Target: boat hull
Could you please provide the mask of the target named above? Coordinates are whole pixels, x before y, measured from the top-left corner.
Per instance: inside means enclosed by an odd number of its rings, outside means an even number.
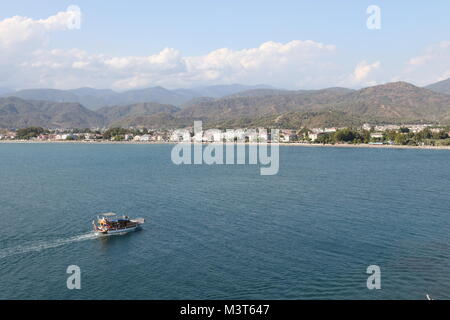
[[[120,229],[111,230],[103,231],[96,231],[95,233],[98,235],[117,234],[121,234],[135,231],[139,229],[140,229],[140,225],[139,225],[131,227]]]
[[[145,223],[145,219],[143,218],[130,219],[126,216],[120,217],[116,217],[115,213],[106,213],[103,218],[97,217],[99,225],[96,224],[95,220],[92,221],[92,223],[95,234],[99,236],[103,235],[116,234],[122,234],[134,231],[140,229],[141,225]],[[115,218],[108,218],[112,216]]]

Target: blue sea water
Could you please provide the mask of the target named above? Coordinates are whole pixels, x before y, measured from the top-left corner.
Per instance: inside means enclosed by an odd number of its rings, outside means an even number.
[[[450,169],[450,150],[416,150],[280,147],[280,172],[274,176],[261,176],[257,165],[174,165],[170,160],[171,145],[0,144],[0,299],[424,299],[427,293],[438,299],[450,299]],[[125,235],[96,238],[91,232],[91,222],[96,213],[111,211],[147,219],[143,230]],[[68,290],[66,267],[77,264],[81,269],[81,290]],[[368,265],[378,265],[381,269],[381,290],[367,290]]]

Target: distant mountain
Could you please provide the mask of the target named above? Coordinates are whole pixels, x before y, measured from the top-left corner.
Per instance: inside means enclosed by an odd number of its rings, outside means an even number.
[[[119,95],[118,93],[110,89],[96,89],[88,87],[82,87],[84,88],[72,89],[66,91],[71,92],[78,96],[83,96],[102,97],[100,98],[115,96]]]
[[[195,118],[212,121],[248,118],[254,118],[284,113],[292,111],[304,111],[317,109],[324,105],[338,101],[343,96],[349,94],[349,90],[322,89],[324,90],[306,90],[297,92],[295,91],[284,94],[266,95],[261,96],[255,95],[245,96],[234,96],[218,99],[211,102],[203,102],[193,106],[181,110],[176,114],[181,117]]]
[[[102,126],[105,122],[104,118],[100,115],[88,109],[77,103],[61,103],[45,101],[27,100],[15,97],[10,97],[6,98],[0,98],[0,128],[21,128],[31,126],[40,126],[50,128],[89,128]]]
[[[3,94],[10,92],[12,92],[12,90],[8,88],[0,87],[0,95]]]
[[[396,82],[355,90],[340,88],[330,88],[319,90],[308,90],[290,91],[271,89],[254,89],[220,98],[196,97],[190,99],[183,108],[168,104],[149,102],[128,104],[124,106],[103,107],[94,112],[83,107],[80,103],[27,100],[15,97],[0,98],[0,128],[14,128],[30,126],[73,128],[112,126],[135,127],[143,126],[151,128],[170,128],[191,126],[194,120],[202,120],[205,127],[214,127],[225,128],[267,126],[282,128],[289,128],[335,126],[358,126],[366,122],[374,124],[381,123],[431,123],[450,124],[450,95],[439,93],[404,82]],[[167,93],[165,88],[152,88],[130,93],[134,97],[144,97],[148,94],[155,96]],[[65,99],[65,93],[76,94],[71,92],[46,91],[47,97],[51,95],[55,98]],[[108,96],[111,92],[89,92],[91,89],[78,89],[92,97],[104,94]]]
[[[445,80],[437,82],[438,83],[431,84],[425,87],[426,88],[433,91],[450,95],[450,78]]]
[[[349,93],[353,91],[352,89],[343,88],[337,87],[328,88],[319,90],[294,90],[272,89],[254,89],[240,92],[230,95],[224,97],[227,98],[250,97],[260,97],[271,96],[286,95],[301,94],[305,94],[317,92],[322,92],[326,90],[328,92],[334,92],[338,94]]]
[[[97,113],[103,116],[107,124],[108,123],[114,123],[126,118],[131,120],[136,117],[148,116],[160,113],[170,114],[179,111],[177,107],[170,105],[154,103],[139,103],[125,106],[105,107],[98,110],[97,109]]]
[[[270,125],[299,127],[305,125],[329,125],[338,126],[359,125],[365,122],[379,123],[430,122],[436,123],[441,122],[450,123],[450,96],[438,93],[403,82],[397,82],[362,89],[357,91],[340,88],[332,88],[320,90],[300,91],[292,93],[262,96],[227,97],[210,102],[201,103],[179,111],[176,115],[183,118],[189,118],[200,119],[212,125],[224,127]]]
[[[266,85],[262,84],[256,85],[250,85],[232,84],[230,85],[220,85],[208,86],[193,88],[192,91],[196,92],[199,96],[217,98],[235,94],[239,92],[261,89],[274,89],[276,88]]]
[[[167,129],[172,128],[181,128],[194,125],[193,124],[194,119],[176,117],[174,114],[163,113],[157,113],[157,114],[126,117],[113,122],[109,124],[109,127],[135,127],[158,128],[163,128]]]
[[[309,128],[326,127],[342,127],[346,126],[351,127],[359,126],[365,122],[364,119],[356,116],[351,116],[344,112],[333,110],[323,110],[319,111],[297,111],[289,112],[277,115],[272,115],[253,119],[245,118],[237,120],[230,120],[222,122],[208,124],[211,127],[223,127],[227,128],[238,127],[264,127],[287,128],[297,128],[305,127]]]
[[[2,94],[3,97],[12,96],[17,97],[22,99],[35,100],[40,100],[56,102],[79,102],[79,99],[77,95],[68,91],[61,90],[55,89],[26,89],[10,93],[6,93]]]
[[[257,97],[272,96],[279,95],[294,94],[298,91],[293,91],[277,89],[251,89],[253,90],[249,90],[243,91],[229,95],[225,96],[225,98],[230,98],[249,97]]]
[[[193,89],[177,89],[171,90],[161,87],[152,87],[141,89],[135,89],[122,92],[116,92],[112,90],[106,89],[83,88],[67,90],[49,89],[28,89],[12,92],[6,89],[0,92],[0,97],[9,97],[13,96],[29,100],[40,100],[58,102],[74,102],[79,103],[92,110],[96,110],[102,107],[109,106],[126,105],[147,102],[153,102],[178,106],[182,106],[189,101],[195,98],[204,97],[208,97],[217,98],[247,90],[271,88],[265,85],[249,86],[234,84],[236,85],[228,85],[204,87],[200,87]]]
[[[395,82],[361,89],[348,95],[341,101],[334,104],[334,108],[352,115],[356,115],[363,118],[381,121],[395,121],[438,122],[444,120],[450,120],[450,96],[434,92],[430,90],[418,87],[405,82]]]
[[[197,97],[193,98],[184,103],[183,104],[181,107],[184,108],[192,107],[200,104],[211,103],[217,100],[216,98],[208,97]]]
[[[450,124],[450,97],[446,95],[437,93],[403,82],[397,82],[361,89],[339,97],[332,103],[328,103],[314,108],[310,108],[257,118],[249,122],[249,126],[273,126],[281,128],[316,127],[351,126],[359,126],[366,122],[374,124],[379,123],[435,123]]]
[[[91,109],[96,109],[102,106],[107,105],[114,104],[119,94],[111,90],[100,90],[89,88],[81,88],[79,89],[69,90],[47,89],[26,89],[13,92],[7,92],[0,95],[3,97],[17,97],[29,100],[38,100],[56,102],[70,102],[79,103]]]
[[[155,102],[165,104],[180,105],[189,100],[197,96],[196,93],[189,90],[169,90],[162,87],[150,87],[152,88],[139,89],[131,90],[121,93],[117,104],[129,104],[141,102]]]

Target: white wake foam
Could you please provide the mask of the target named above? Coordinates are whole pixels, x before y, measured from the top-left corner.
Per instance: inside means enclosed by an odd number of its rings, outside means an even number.
[[[44,250],[61,246],[72,243],[77,242],[93,239],[97,237],[96,233],[91,232],[89,233],[75,236],[67,238],[64,238],[46,241],[39,241],[33,242],[29,244],[21,245],[14,247],[3,249],[0,250],[0,259],[13,255],[29,253],[30,252],[38,252]]]

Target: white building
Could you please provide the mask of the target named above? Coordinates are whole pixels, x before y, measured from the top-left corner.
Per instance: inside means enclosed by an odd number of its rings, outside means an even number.
[[[95,135],[90,133],[85,133],[84,136],[84,140],[91,140],[95,138]]]
[[[287,134],[283,135],[281,138],[281,142],[289,142],[290,140],[290,136]]]
[[[169,139],[170,141],[175,142],[190,142],[191,140],[191,136],[189,131],[187,130],[177,130],[173,131]],[[163,140],[163,137],[159,135],[159,139]]]
[[[267,130],[263,128],[259,129],[258,130],[258,140],[261,142],[267,142],[269,139],[269,135]]]
[[[195,142],[199,143],[203,142],[203,131],[199,132],[197,132],[193,137],[193,142]]]
[[[383,133],[381,132],[374,132],[370,134],[370,137],[373,138],[378,139],[382,139],[383,137]]]
[[[58,134],[55,136],[55,140],[67,140],[69,138],[76,138],[71,134]]]
[[[313,142],[317,140],[319,136],[327,134],[327,132],[318,132],[314,133],[312,132],[308,134],[308,138]]]

